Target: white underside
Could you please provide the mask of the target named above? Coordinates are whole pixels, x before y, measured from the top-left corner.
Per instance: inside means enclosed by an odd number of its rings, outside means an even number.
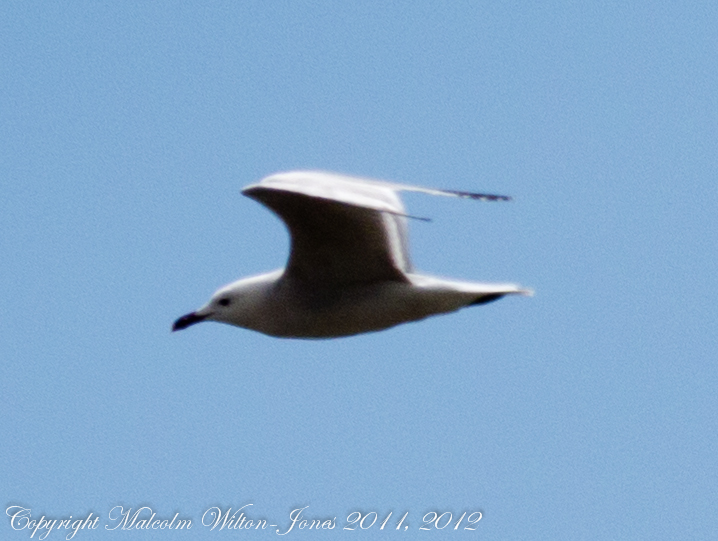
[[[329,298],[313,299],[306,290],[296,291],[291,284],[272,274],[266,276],[265,288],[252,309],[245,309],[234,317],[229,314],[213,319],[279,337],[314,338],[329,338],[382,330],[403,323],[419,320],[434,315],[452,312],[471,304],[483,295],[502,294],[517,294],[528,295],[532,293],[513,284],[496,284],[455,281],[417,274],[406,274],[411,283],[385,282],[343,289],[340,295]]]

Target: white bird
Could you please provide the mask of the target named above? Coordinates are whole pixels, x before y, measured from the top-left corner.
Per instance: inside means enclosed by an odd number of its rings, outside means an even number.
[[[175,320],[172,331],[180,330],[205,320],[217,321],[257,331],[271,336],[301,338],[333,338],[386,329],[395,325],[494,301],[508,294],[531,295],[531,291],[514,284],[498,284],[456,281],[415,273],[411,266],[408,249],[407,215],[397,192],[412,191],[485,200],[509,200],[510,197],[424,188],[315,171],[297,171],[274,174],[246,188],[241,192],[265,205],[283,220],[291,235],[291,251],[286,268],[236,281],[219,289],[203,307]]]

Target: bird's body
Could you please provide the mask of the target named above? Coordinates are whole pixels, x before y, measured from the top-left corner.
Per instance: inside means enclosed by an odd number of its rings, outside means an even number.
[[[328,173],[300,171],[273,175],[243,190],[244,194],[257,200],[275,212],[286,223],[292,238],[291,254],[286,268],[235,282],[218,290],[207,305],[177,320],[172,330],[178,330],[203,320],[214,320],[258,331],[271,336],[302,338],[330,338],[386,329],[395,325],[457,310],[468,305],[486,303],[508,294],[531,294],[515,284],[492,284],[455,281],[418,274],[411,267],[408,250],[406,214],[396,191],[409,190],[482,199],[508,199],[501,196],[434,190],[361,179]]]

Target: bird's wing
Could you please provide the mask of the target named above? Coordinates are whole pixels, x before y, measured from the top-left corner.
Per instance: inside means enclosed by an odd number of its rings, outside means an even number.
[[[310,172],[293,172],[274,175],[244,189],[243,193],[268,207],[285,222],[291,237],[291,251],[285,276],[325,288],[385,281],[408,281],[405,275],[410,269],[407,241],[407,225],[403,206],[395,191],[390,187],[365,182],[359,179],[326,173]]]
[[[297,171],[272,175],[244,189],[243,193],[267,206],[285,222],[291,235],[292,245],[287,270],[288,276],[330,287],[387,280],[408,281],[405,273],[411,271],[408,247],[407,216],[397,191],[411,191],[484,200],[510,200],[504,196],[434,189],[365,179],[318,171]]]

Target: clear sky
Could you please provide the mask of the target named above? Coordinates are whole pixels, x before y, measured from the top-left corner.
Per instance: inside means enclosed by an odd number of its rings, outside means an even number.
[[[206,509],[244,507],[247,515],[289,529],[291,510],[303,507],[306,518],[337,519],[333,532],[290,531],[295,539],[414,539],[427,512],[453,513],[446,531],[419,532],[428,539],[707,539],[715,535],[718,500],[718,264],[718,5],[714,2],[194,2],[3,2],[0,6],[0,319],[1,395],[0,504],[31,509],[33,519],[100,516],[98,529],[81,531],[74,539],[269,539],[277,528],[251,532],[211,531],[200,523]],[[280,221],[239,189],[275,171],[314,168],[430,186],[513,195],[512,203],[488,203],[406,194],[408,212],[434,221],[410,223],[414,263],[422,271],[456,278],[516,282],[535,289],[535,298],[511,298],[374,334],[329,341],[282,340],[211,322],[170,334],[174,319],[202,305],[219,285],[284,265],[289,239]],[[105,531],[116,505],[193,520],[191,531]],[[353,511],[391,516],[384,530],[342,531]],[[462,513],[483,512],[475,531],[451,529]],[[3,515],[0,538],[29,539]],[[409,531],[393,529],[404,513]]]

